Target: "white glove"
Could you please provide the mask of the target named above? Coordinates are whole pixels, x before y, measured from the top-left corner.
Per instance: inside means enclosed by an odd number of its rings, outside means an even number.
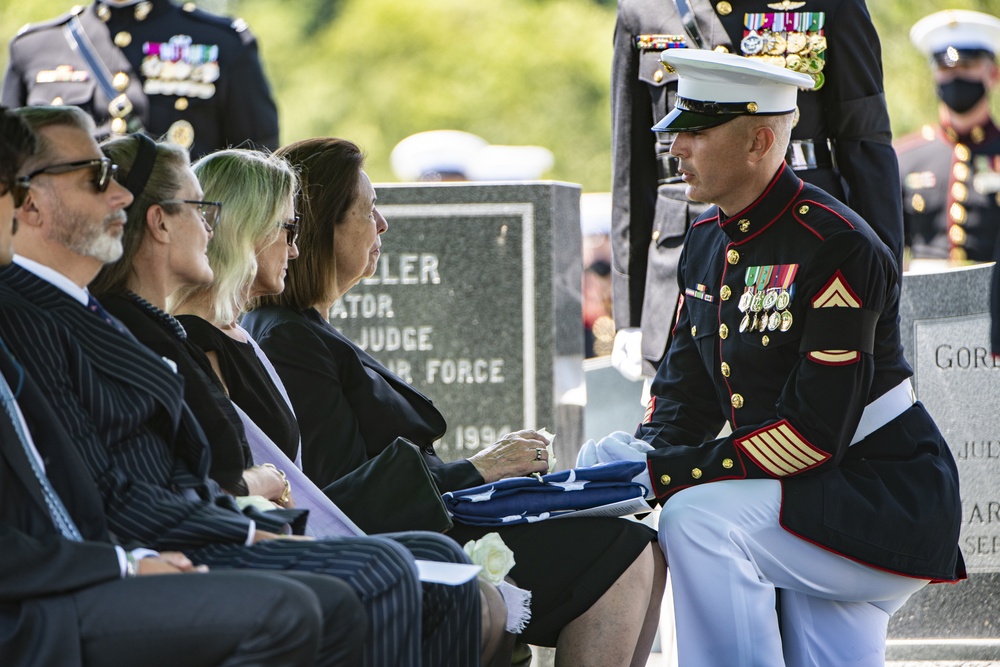
[[[601,439],[596,446],[597,458],[599,462],[621,461],[646,461],[646,453],[654,448],[644,441],[636,439],[629,433],[621,431],[616,431]]]
[[[611,357],[611,364],[627,379],[634,382],[642,379],[642,362],[641,345],[642,333],[639,328],[629,327],[617,331],[615,335]]]
[[[588,467],[598,464],[596,448],[596,444],[594,440],[590,439],[583,444],[578,454],[575,466],[579,468]]]

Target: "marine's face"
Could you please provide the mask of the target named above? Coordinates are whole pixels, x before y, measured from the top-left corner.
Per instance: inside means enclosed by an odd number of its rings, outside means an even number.
[[[679,159],[679,173],[686,186],[685,193],[689,200],[724,205],[726,194],[733,191],[741,176],[741,168],[745,165],[734,141],[738,139],[739,122],[730,122],[703,130],[676,133],[669,153]]]

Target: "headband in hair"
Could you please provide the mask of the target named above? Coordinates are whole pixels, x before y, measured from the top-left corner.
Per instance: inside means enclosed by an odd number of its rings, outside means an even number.
[[[149,179],[156,160],[157,146],[153,140],[144,134],[137,133],[132,135],[138,141],[136,158],[123,185],[138,199],[145,187]]]

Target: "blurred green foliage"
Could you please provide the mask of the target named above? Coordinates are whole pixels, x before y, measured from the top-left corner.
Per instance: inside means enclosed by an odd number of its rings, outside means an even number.
[[[587,191],[604,191],[610,187],[609,79],[615,6],[606,0],[425,0],[421,2],[382,0],[198,0],[203,9],[245,18],[258,38],[266,68],[280,107],[282,142],[318,135],[342,136],[359,142],[369,154],[369,172],[375,181],[395,180],[388,161],[390,151],[399,140],[418,131],[451,128],[475,133],[495,144],[539,144],[553,150],[557,162],[547,177],[582,184]],[[967,8],[1000,15],[1000,0],[871,0],[868,5],[881,37],[886,91],[896,138],[936,119],[936,104],[925,61],[908,42],[909,28],[919,17],[946,7]],[[8,38],[24,23],[52,18],[72,6],[64,0],[0,0],[0,35],[4,35],[0,66],[6,65]],[[833,22],[827,30],[851,30]],[[993,101],[1000,108],[999,93]]]

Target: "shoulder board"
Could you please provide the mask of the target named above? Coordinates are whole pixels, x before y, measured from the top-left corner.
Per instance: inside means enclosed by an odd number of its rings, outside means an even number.
[[[181,12],[191,19],[211,25],[224,30],[240,37],[241,41],[246,44],[254,40],[254,35],[250,32],[248,24],[244,19],[228,17],[215,14],[197,8],[193,2],[188,2],[181,7]]]
[[[60,27],[68,23],[71,18],[83,12],[85,7],[78,5],[63,14],[52,19],[39,22],[26,24],[18,30],[15,38],[42,30],[53,28]]]

